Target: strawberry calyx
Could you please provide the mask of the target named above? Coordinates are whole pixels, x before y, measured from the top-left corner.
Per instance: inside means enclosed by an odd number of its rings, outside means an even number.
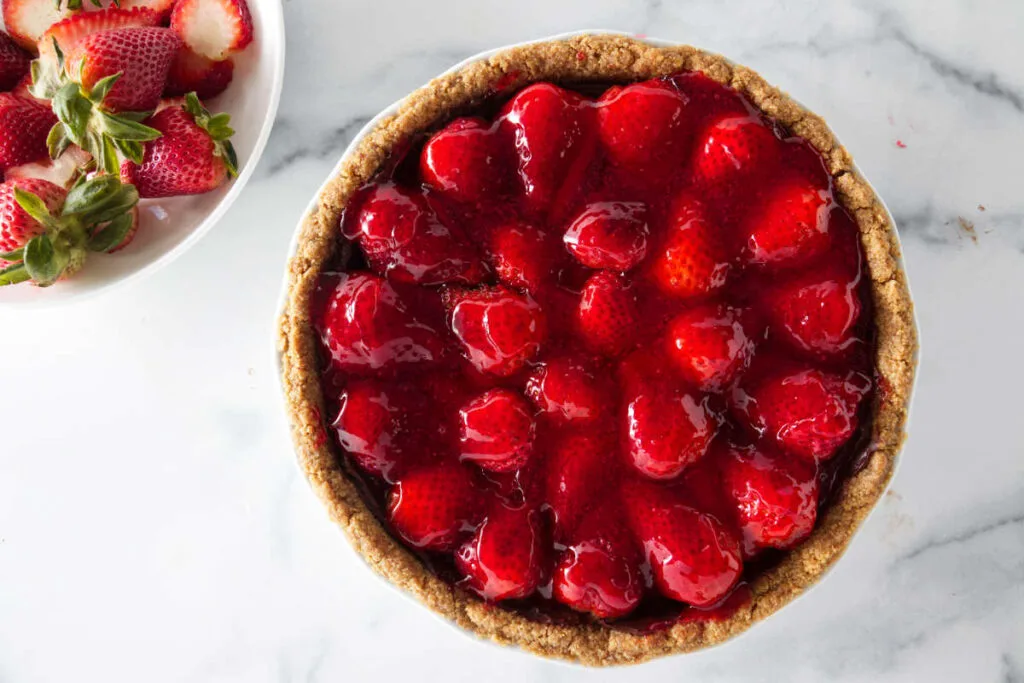
[[[72,78],[65,67],[65,55],[54,39],[55,67],[40,59],[33,62],[31,93],[37,98],[52,100],[52,108],[59,121],[50,131],[47,142],[51,158],[56,159],[73,143],[90,153],[104,172],[117,175],[120,165],[119,154],[137,163],[142,163],[145,142],[159,138],[162,134],[157,130],[141,123],[153,112],[111,112],[104,105],[105,98],[120,78],[121,72],[99,80],[90,90],[80,84],[84,59],[71,69],[80,75],[77,81]]]
[[[132,210],[138,202],[138,193],[134,186],[121,183],[118,177],[104,174],[87,180],[83,175],[69,192],[58,215],[54,215],[39,197],[20,188],[14,190],[16,201],[22,210],[43,226],[43,232],[29,240],[21,248],[0,254],[0,259],[10,263],[0,271],[0,286],[16,284],[30,280],[43,288],[57,282],[65,272],[81,264],[89,252],[111,252],[123,242],[131,229],[134,221]]]
[[[235,131],[230,127],[230,115],[226,113],[212,114],[203,106],[195,92],[190,92],[185,97],[183,109],[192,116],[196,124],[208,133],[214,143],[214,154],[222,159],[231,177],[238,177],[238,165],[237,154],[230,140]]]
[[[83,0],[66,0],[66,6],[68,10],[81,10],[83,6]],[[103,8],[102,0],[90,0],[92,5],[98,8]],[[120,0],[112,0],[111,4],[116,7],[120,7]],[[56,0],[58,10],[63,3],[63,0]]]

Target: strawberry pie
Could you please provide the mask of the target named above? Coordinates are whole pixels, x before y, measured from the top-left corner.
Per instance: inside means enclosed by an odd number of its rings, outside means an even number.
[[[888,481],[899,448],[914,369],[915,335],[910,303],[888,214],[821,120],[747,70],[692,48],[659,48],[620,36],[587,36],[513,49],[444,77],[416,93],[359,144],[306,222],[290,270],[290,298],[282,323],[284,381],[302,465],[333,514],[374,568],[456,622],[482,635],[550,655],[596,664],[631,662],[719,643],[775,611],[812,583],[835,561]]]

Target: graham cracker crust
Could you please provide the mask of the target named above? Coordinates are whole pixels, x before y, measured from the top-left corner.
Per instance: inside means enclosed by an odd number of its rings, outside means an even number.
[[[813,584],[840,558],[855,532],[888,486],[902,442],[916,366],[917,342],[912,303],[900,259],[895,229],[876,194],[856,171],[851,158],[822,119],[764,81],[756,72],[690,46],[661,48],[624,36],[590,35],[514,48],[435,80],[406,98],[394,115],[382,121],[344,161],[339,172],[320,195],[316,209],[304,218],[296,253],[288,265],[288,299],[279,324],[279,347],[287,408],[300,466],[334,521],[343,529],[352,544],[374,570],[439,614],[479,636],[546,656],[592,665],[620,665],[701,649],[729,640],[780,609]],[[532,82],[638,81],[688,70],[698,71],[743,93],[751,102],[794,134],[804,137],[824,156],[841,202],[856,219],[870,274],[877,328],[876,369],[880,379],[874,403],[872,443],[864,466],[844,482],[812,535],[774,567],[754,580],[751,600],[723,621],[683,622],[658,632],[639,634],[596,624],[566,626],[538,623],[480,599],[439,579],[387,532],[367,508],[334,451],[325,428],[316,357],[316,336],[307,310],[322,267],[341,245],[338,223],[348,197],[378,171],[396,145],[443,122],[451,113],[488,96],[497,88],[513,90]]]

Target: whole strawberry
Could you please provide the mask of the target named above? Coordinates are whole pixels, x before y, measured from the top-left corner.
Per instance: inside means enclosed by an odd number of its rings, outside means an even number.
[[[636,296],[629,282],[623,277],[610,271],[599,271],[588,280],[582,291],[578,309],[578,329],[584,342],[592,351],[608,356],[617,356],[629,350],[634,344],[637,338],[639,318],[637,310]]]
[[[652,479],[662,480],[677,477],[684,469],[704,456],[719,428],[719,420],[708,407],[707,400],[688,392],[652,383],[630,399],[625,412],[625,444],[631,463],[638,472]]]
[[[510,150],[503,146],[496,132],[496,126],[476,117],[456,119],[432,137],[424,147],[420,159],[421,175],[428,184],[446,196],[463,203],[474,204],[496,201],[508,193],[513,177]]]
[[[492,601],[527,597],[537,589],[542,579],[546,541],[539,513],[527,506],[512,509],[496,501],[492,505],[487,518],[474,535],[459,548],[455,556],[455,565],[465,578],[459,584],[473,591],[485,599]]]
[[[0,91],[7,91],[13,89],[18,83],[29,71],[31,59],[27,52],[21,49],[11,37],[0,31]]]
[[[4,174],[12,168],[28,163],[39,161],[47,157],[47,137],[57,119],[47,107],[31,100],[21,98],[9,93],[0,93],[0,174]]]
[[[567,356],[551,358],[533,372],[527,381],[525,392],[536,408],[556,423],[589,423],[604,415],[612,403],[613,390],[607,378],[595,364],[576,357]]]
[[[192,92],[186,97],[184,106],[164,109],[145,121],[145,125],[157,131],[162,136],[147,144],[140,164],[127,158],[121,166],[121,175],[125,182],[136,185],[142,198],[154,198],[205,193],[214,190],[238,174],[237,156],[230,140],[234,132],[229,126],[230,116],[226,114],[211,115]]]
[[[660,242],[655,245],[648,260],[648,275],[661,292],[682,299],[692,299],[704,297],[722,288],[726,283],[733,269],[733,262],[727,242],[723,238],[721,228],[712,220],[704,204],[689,194],[683,194],[673,202],[665,230]]]
[[[542,308],[528,295],[520,294],[502,286],[478,290],[450,289],[444,295],[450,327],[469,361],[479,371],[499,376],[511,376],[539,354],[547,335],[546,321]]]
[[[690,309],[673,318],[668,327],[667,342],[667,354],[681,378],[702,390],[709,391],[719,391],[737,378],[750,361],[754,350],[754,342],[749,323],[740,309],[724,305],[706,305]]]
[[[605,503],[604,496],[618,480],[616,464],[616,444],[612,435],[606,431],[592,430],[567,430],[557,435],[548,447],[544,485],[545,502],[550,506],[554,519],[555,537],[561,541],[569,538],[580,522],[589,512]]]
[[[460,440],[462,460],[496,472],[504,472],[521,468],[529,460],[533,452],[536,427],[531,408],[521,395],[506,389],[492,389],[476,397],[460,409]]]
[[[435,465],[427,465],[416,468],[403,475],[392,488],[388,498],[387,517],[393,529],[413,547],[432,550],[453,550],[466,531],[479,521],[481,505],[470,470],[459,463],[443,462]]]
[[[645,219],[646,205],[638,202],[600,202],[589,205],[571,222],[564,235],[563,239],[566,249],[582,264],[591,268],[627,271],[639,264],[646,254],[649,229]]]

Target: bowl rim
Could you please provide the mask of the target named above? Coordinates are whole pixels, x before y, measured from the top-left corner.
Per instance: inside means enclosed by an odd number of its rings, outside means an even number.
[[[385,120],[395,115],[414,93],[438,80],[502,53],[519,48],[589,36],[619,36],[660,48],[688,45],[680,41],[609,29],[584,29],[515,43],[482,51],[464,59],[382,110],[358,131],[313,197],[298,222],[288,248],[286,264],[297,254],[304,226],[308,217],[318,209],[320,197],[330,186],[360,145]],[[905,402],[905,419],[902,426],[902,441],[896,451],[887,479],[870,508],[859,520],[846,542],[831,562],[794,596],[787,599],[767,617],[772,616],[806,596],[830,575],[843,555],[851,548],[868,520],[880,507],[878,503],[891,486],[900,465],[913,407],[914,389],[919,378],[920,356],[920,342],[919,327],[907,277],[903,283],[910,303],[909,320],[913,342],[911,378]],[[442,614],[380,572],[354,545],[346,534],[344,544],[376,578],[444,623],[479,642],[502,647],[516,643],[498,642]],[[277,378],[277,390],[287,416],[289,407],[284,372],[284,354],[280,345],[280,325],[288,312],[291,278],[286,267],[278,297],[273,336],[273,360]],[[880,194],[865,177],[859,165],[854,162],[850,165],[865,185],[873,192],[891,228],[890,236],[896,248],[894,260],[905,275],[906,268],[895,220]],[[585,666],[579,660],[567,659],[519,647],[514,648],[525,654],[544,656],[549,660],[572,666]],[[734,642],[754,629],[746,628],[739,632],[701,647],[705,650]],[[298,450],[293,440],[292,461],[312,490],[312,484],[298,457]],[[657,653],[652,657],[641,657],[637,661],[646,661],[667,654],[683,654],[679,652]],[[728,58],[708,52],[733,67],[740,66]],[[831,128],[827,128],[837,143],[842,144]],[[798,100],[791,98],[796,104],[813,113]],[[763,620],[758,618],[751,626]]]

